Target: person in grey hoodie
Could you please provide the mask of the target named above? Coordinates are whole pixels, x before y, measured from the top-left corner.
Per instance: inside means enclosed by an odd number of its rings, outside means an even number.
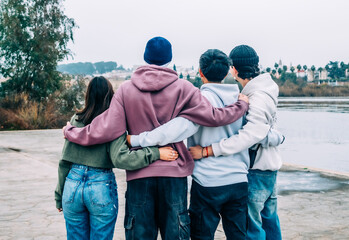
[[[241,45],[234,48],[231,52],[229,56],[232,61],[232,74],[243,87],[242,93],[249,97],[249,110],[246,118],[247,122],[238,134],[220,140],[208,147],[208,154],[216,156],[225,156],[237,153],[243,150],[251,147],[266,137],[270,129],[276,129],[277,113],[277,108],[279,88],[268,73],[261,74],[258,66],[259,58],[254,49],[246,45]],[[279,220],[277,212],[277,198],[276,183],[277,173],[282,165],[281,157],[277,146],[271,146],[267,148],[260,147],[257,152],[255,163],[249,171],[248,178],[249,186],[248,209],[248,219],[249,221],[247,239],[282,239]],[[202,150],[202,146],[197,146],[191,149],[194,159],[199,157]]]

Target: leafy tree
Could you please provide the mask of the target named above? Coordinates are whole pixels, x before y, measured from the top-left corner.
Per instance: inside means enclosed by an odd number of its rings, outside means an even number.
[[[271,72],[271,68],[269,67],[267,67],[266,70],[266,72],[270,73]]]
[[[328,72],[328,76],[332,78],[333,79],[339,79],[343,77],[345,77],[345,69],[340,67],[338,61],[332,62],[334,61],[330,61],[330,63],[325,66],[327,67],[325,67]]]
[[[276,74],[276,70],[274,68],[272,71],[273,76],[274,75]]]
[[[189,79],[191,78],[187,79],[189,78],[186,79],[191,82],[194,86],[200,88],[203,84],[200,77],[196,76],[194,79]]]
[[[283,67],[282,67],[284,72],[286,72],[288,68],[285,64]]]
[[[124,71],[125,69],[122,64],[120,66],[115,69],[118,70]]]
[[[295,69],[292,65],[291,67],[290,70],[293,74],[295,70]]]
[[[280,80],[281,83],[285,83],[286,81],[296,84],[297,82],[297,77],[295,73],[289,73],[286,72],[282,73],[282,74],[279,80]]]
[[[280,64],[275,63],[274,66],[275,69],[278,69],[279,65]]]
[[[110,72],[117,69],[117,64],[116,62],[108,61],[110,62],[105,62],[101,61],[103,62],[97,62],[93,64],[96,70],[99,74],[103,74],[109,72]]]
[[[179,78],[182,79],[183,79],[183,75],[184,74],[180,73]]]
[[[176,65],[174,63],[173,68],[173,70],[177,72]]]
[[[55,91],[60,88],[62,78],[57,70],[57,63],[72,53],[67,47],[67,43],[73,39],[73,30],[75,26],[74,20],[64,15],[62,8],[62,1],[58,0],[1,0],[0,5],[0,74],[9,80],[1,84],[0,91],[3,95],[23,92],[28,93],[30,97],[39,100],[45,98]]]
[[[344,61],[340,62],[340,67],[344,69],[346,68],[346,66],[344,62],[342,62]]]
[[[305,71],[307,70],[307,65],[303,65],[304,72]]]
[[[189,80],[190,80],[190,76],[191,75],[187,74],[186,79]]]

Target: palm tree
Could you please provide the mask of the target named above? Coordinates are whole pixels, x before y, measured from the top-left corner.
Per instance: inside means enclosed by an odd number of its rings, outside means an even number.
[[[302,69],[302,67],[299,63],[296,68],[297,68],[298,72]]]
[[[269,67],[267,67],[266,70],[266,72],[270,73],[271,72],[271,68]]]
[[[278,69],[279,65],[280,64],[275,63],[274,66],[275,69]]]
[[[311,67],[311,71],[314,73],[316,69],[316,68],[313,64]]]
[[[307,70],[307,65],[303,65],[304,72],[305,71]]]
[[[276,71],[274,68],[272,71],[272,75],[274,75],[275,77]]]
[[[280,76],[283,70],[280,68],[279,67],[277,71]]]
[[[318,70],[320,74],[319,73],[319,78],[321,81],[321,74],[323,70],[323,68],[321,67],[319,67]]]
[[[292,65],[291,67],[290,70],[293,74],[295,70],[295,69]]]

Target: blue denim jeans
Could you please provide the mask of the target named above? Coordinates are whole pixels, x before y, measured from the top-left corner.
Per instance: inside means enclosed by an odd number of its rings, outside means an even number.
[[[277,212],[277,186],[276,182],[277,176],[277,171],[268,171],[252,170],[250,169],[248,176],[249,186],[248,213],[248,230],[247,239],[256,240],[278,240],[282,239],[279,218]]]
[[[62,200],[63,206],[63,213],[66,221],[67,237],[68,240],[74,240],[97,239],[101,240],[113,238],[114,231],[118,210],[118,204],[117,187],[114,174],[111,169],[103,169],[90,167],[82,165],[73,164],[71,169],[66,179],[64,187]]]
[[[126,207],[124,224],[126,237],[126,240],[157,240],[158,230],[160,230],[161,240],[187,240],[190,236],[190,221],[187,209],[187,177],[178,178],[172,177],[150,177],[148,178],[136,179],[127,182],[126,203]]]
[[[204,187],[197,183],[193,179],[192,184],[189,213],[191,221],[191,240],[214,240],[214,235],[221,217],[222,219],[223,229],[228,240],[239,240],[246,239],[247,227],[247,216],[248,182],[243,182],[224,186],[212,187]]]

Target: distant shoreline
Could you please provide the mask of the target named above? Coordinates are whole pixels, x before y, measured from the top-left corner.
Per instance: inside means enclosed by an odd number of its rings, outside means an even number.
[[[308,172],[314,172],[319,173],[324,176],[338,179],[349,180],[349,173],[344,172],[340,172],[331,170],[324,169],[311,167],[307,166],[294,164],[288,163],[283,163],[283,165],[280,171],[287,172],[295,171]]]

